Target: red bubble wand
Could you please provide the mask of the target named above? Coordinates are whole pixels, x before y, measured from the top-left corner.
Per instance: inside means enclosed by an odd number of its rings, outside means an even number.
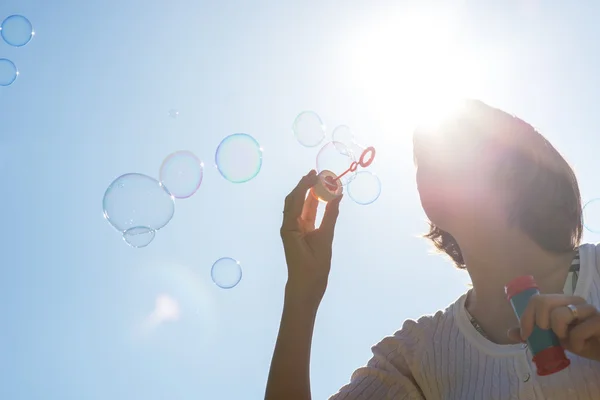
[[[356,171],[359,165],[364,168],[370,166],[374,159],[376,154],[376,150],[372,145],[363,151],[358,161],[353,161],[347,170],[343,172],[338,176],[332,173],[328,173],[323,177],[324,186],[327,190],[328,194],[323,193],[317,189],[316,196],[324,201],[328,201],[341,194],[341,183],[340,179],[347,174]],[[321,174],[328,171],[322,171]]]

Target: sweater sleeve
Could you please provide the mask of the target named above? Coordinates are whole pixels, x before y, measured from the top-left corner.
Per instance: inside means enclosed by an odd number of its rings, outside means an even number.
[[[359,368],[352,374],[350,383],[341,388],[338,392],[328,400],[425,400],[424,396],[412,374],[409,367],[414,356],[419,351],[418,347],[422,345],[418,326],[419,322],[407,320],[400,331],[396,332],[393,336],[384,338],[381,342],[372,347],[373,356],[364,367]]]

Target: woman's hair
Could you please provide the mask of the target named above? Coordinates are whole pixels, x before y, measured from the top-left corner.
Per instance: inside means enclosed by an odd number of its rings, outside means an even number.
[[[583,229],[581,200],[577,180],[571,167],[555,148],[538,132],[530,125],[514,116],[475,100],[467,100],[457,114],[452,116],[450,124],[441,124],[433,134],[443,136],[447,129],[449,135],[460,135],[460,141],[451,139],[444,142],[446,147],[470,140],[490,144],[499,151],[500,157],[492,169],[492,177],[499,190],[509,194],[509,223],[518,227],[541,247],[549,252],[562,253],[574,250],[580,243]],[[464,259],[458,244],[451,234],[439,228],[430,222],[429,232],[423,236],[432,242],[438,251],[446,253],[454,262],[457,267],[462,269],[466,268]],[[415,133],[415,163],[428,151],[420,136],[432,132],[419,128]]]

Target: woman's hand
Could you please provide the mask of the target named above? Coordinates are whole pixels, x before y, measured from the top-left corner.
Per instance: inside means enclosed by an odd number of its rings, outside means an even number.
[[[318,205],[318,201],[312,193],[306,194],[317,182],[317,173],[313,170],[302,178],[285,200],[281,233],[286,259],[288,271],[288,280],[286,288],[286,296],[292,296],[297,300],[309,302],[311,306],[318,307],[326,289],[332,256],[332,246],[335,225],[338,215],[341,196],[329,202],[319,228],[315,229],[315,222]]]
[[[567,350],[582,357],[594,360],[600,361],[600,311],[592,305],[587,303],[583,298],[576,296],[570,296],[559,294],[533,296],[520,319],[520,327],[511,328],[508,333],[509,338],[516,341],[525,341],[531,334],[535,325],[542,329],[551,329],[559,338],[562,346]]]

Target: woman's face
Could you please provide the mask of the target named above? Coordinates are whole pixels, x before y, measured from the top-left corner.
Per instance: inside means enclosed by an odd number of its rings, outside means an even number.
[[[451,232],[453,225],[478,217],[498,201],[493,201],[494,191],[490,175],[494,162],[493,157],[488,157],[489,153],[478,138],[471,135],[451,134],[445,135],[438,134],[433,137],[422,137],[415,140],[416,183],[423,208],[430,221],[441,229]]]

